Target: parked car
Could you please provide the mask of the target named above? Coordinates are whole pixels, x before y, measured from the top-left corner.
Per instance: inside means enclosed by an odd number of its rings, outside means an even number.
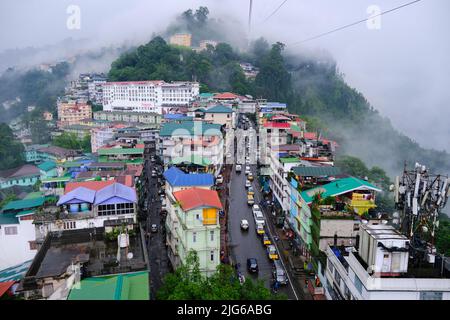
[[[263,237],[263,244],[266,245],[270,245],[272,244],[270,239],[267,234],[264,234]]]
[[[237,164],[235,169],[237,173],[240,173],[242,170],[242,166],[239,164]]]
[[[246,219],[242,219],[240,225],[241,229],[247,231],[249,227],[249,223]]]
[[[249,204],[250,206],[254,204],[254,199],[253,195],[248,194],[247,199],[248,206]]]
[[[157,172],[154,170],[152,170],[151,175],[153,177],[157,177]]]
[[[253,181],[254,179],[253,175],[252,174],[251,172],[247,177],[247,178],[249,181]]]
[[[223,183],[223,176],[222,175],[218,175],[216,179],[216,184],[220,184]]]
[[[248,180],[246,180],[245,187],[247,188],[251,187],[251,182]]]
[[[158,226],[156,224],[152,224],[151,227],[151,231],[152,233],[156,233],[158,230]]]
[[[258,266],[257,259],[253,258],[248,258],[247,261],[247,268],[250,273],[258,273]]]
[[[264,217],[261,211],[254,211],[253,214],[255,222],[255,223],[259,224],[258,223],[263,225],[264,227],[265,223]]]
[[[254,195],[254,190],[252,186],[251,185],[248,189],[247,194],[250,195]]]
[[[274,260],[275,260],[279,259],[278,253],[276,247],[274,245],[271,245],[267,246],[267,251],[269,259]]]
[[[264,228],[264,224],[260,223],[256,223],[256,233],[259,235],[264,235],[265,231]]]
[[[285,285],[288,283],[288,278],[280,260],[275,260],[274,263],[272,272],[274,280],[279,282],[280,284]]]
[[[246,175],[250,174],[251,172],[250,166],[247,165],[245,168],[245,171]]]

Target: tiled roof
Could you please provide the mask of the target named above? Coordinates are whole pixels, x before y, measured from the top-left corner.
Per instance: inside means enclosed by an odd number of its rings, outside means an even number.
[[[196,188],[190,188],[190,189],[174,192],[173,194],[176,200],[180,202],[181,207],[184,211],[188,211],[200,207],[213,207],[218,209],[222,209],[222,205],[220,201],[219,197],[216,191]]]
[[[116,181],[112,180],[108,180],[104,181],[93,181],[77,182],[73,182],[67,183],[65,189],[65,193],[67,193],[77,188],[82,187],[92,190],[96,191],[101,189],[114,183]]]
[[[214,99],[220,99],[218,100],[224,99],[222,100],[229,99],[236,99],[240,98],[240,96],[230,92],[224,92],[226,93],[221,93],[214,95]]]
[[[222,135],[221,129],[221,125],[202,122],[200,121],[188,121],[180,123],[169,122],[162,125],[160,132],[160,136],[191,136],[195,135],[212,136]]]
[[[335,196],[347,193],[356,190],[371,190],[381,192],[381,190],[368,182],[354,177],[349,177],[347,178],[339,179],[327,184],[308,190],[302,192],[301,195],[306,203],[311,203],[315,194],[321,193],[322,198],[325,198],[329,196]]]
[[[40,175],[40,171],[38,167],[29,164],[25,164],[25,165],[11,169],[0,171],[0,177],[6,179],[10,179],[29,176],[36,176]]]
[[[170,185],[174,187],[189,186],[210,186],[214,185],[214,176],[211,174],[188,174],[179,169],[175,167],[171,167],[163,173],[166,180]]]

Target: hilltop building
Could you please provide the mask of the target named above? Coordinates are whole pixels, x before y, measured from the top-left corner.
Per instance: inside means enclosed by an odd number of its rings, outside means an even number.
[[[187,47],[191,47],[192,43],[192,35],[187,33],[177,33],[179,34],[175,34],[170,37],[169,42],[172,45],[177,45]]]

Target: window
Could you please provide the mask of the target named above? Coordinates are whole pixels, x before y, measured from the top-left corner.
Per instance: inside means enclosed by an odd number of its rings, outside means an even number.
[[[18,231],[17,232],[17,227],[15,226],[11,226],[13,227],[5,227],[5,235],[17,235]]]
[[[195,232],[193,232],[192,236],[193,234],[193,241],[195,244],[196,241],[197,233]]]
[[[420,292],[420,300],[442,300],[443,298],[443,292]]]
[[[214,241],[214,231],[210,231],[210,241]]]
[[[76,229],[76,222],[74,221],[66,221],[68,222],[64,222],[64,228],[65,230]]]
[[[214,259],[214,251],[211,251],[210,254],[210,259],[213,263]]]

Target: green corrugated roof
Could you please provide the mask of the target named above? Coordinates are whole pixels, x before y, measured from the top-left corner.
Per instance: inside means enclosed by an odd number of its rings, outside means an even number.
[[[70,292],[68,300],[149,300],[149,293],[148,272],[139,272],[137,273],[98,277],[88,278],[81,281],[79,288],[73,288]]]
[[[212,93],[201,93],[198,95],[202,98],[207,98],[212,97],[215,95]]]
[[[161,128],[160,132],[160,136],[181,136],[192,135],[215,136],[222,135],[221,130],[221,125],[202,122],[200,121],[185,121],[187,122],[180,123],[168,122],[164,124]]]
[[[105,148],[103,149],[99,149],[98,152],[99,156],[104,155],[126,154],[143,154],[144,152],[144,148]]]
[[[354,177],[349,177],[347,178],[339,179],[327,184],[308,190],[302,192],[301,196],[305,201],[307,203],[311,203],[315,194],[320,193],[322,198],[325,198],[329,196],[335,196],[356,190],[361,190],[368,189],[377,191],[381,193],[381,190],[368,182]]]
[[[191,163],[196,165],[205,166],[211,165],[211,160],[197,155],[193,155],[195,156],[191,156],[179,157],[175,158],[169,163],[172,164],[177,165],[183,163]]]
[[[13,214],[9,213],[5,214],[6,213],[0,213],[0,225],[18,224],[19,224],[19,220],[18,219],[15,215],[13,212]]]
[[[297,132],[301,132],[302,130],[298,125],[292,124],[291,123],[290,129],[293,131]]]
[[[55,168],[56,168],[56,163],[52,161],[46,161],[38,165],[38,167],[40,170],[47,171],[51,170]]]
[[[3,207],[3,211],[10,210],[18,210],[38,207],[43,205],[45,201],[45,197],[40,197],[38,198],[28,199],[12,201],[7,204],[7,205]]]
[[[15,216],[18,217],[32,214],[36,211],[33,210],[26,210],[18,212]]]
[[[292,172],[293,171],[295,175],[302,176],[320,177],[323,176],[331,176],[336,175],[341,173],[341,171],[338,167],[328,166],[321,166],[319,167],[296,167],[292,168]]]
[[[43,192],[39,191],[35,192],[32,192],[27,194],[23,199],[23,200],[32,199],[38,198],[43,196]]]
[[[285,158],[279,158],[279,161],[282,163],[290,163],[301,162],[301,160],[299,158],[295,157],[287,157]]]
[[[208,109],[205,111],[203,112],[210,113],[231,113],[234,111],[230,108],[222,105],[217,105],[213,107]]]

